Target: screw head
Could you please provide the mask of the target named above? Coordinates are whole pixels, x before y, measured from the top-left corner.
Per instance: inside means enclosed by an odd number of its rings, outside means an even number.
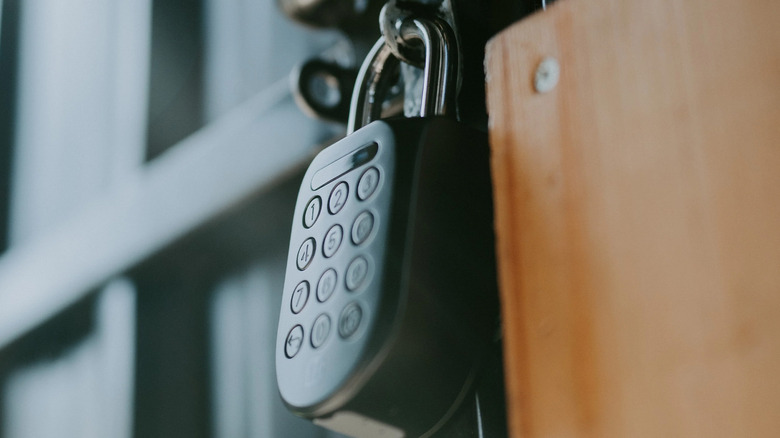
[[[551,57],[546,57],[538,64],[534,77],[534,87],[537,93],[545,93],[554,89],[558,82],[560,77],[560,66],[557,60]]]

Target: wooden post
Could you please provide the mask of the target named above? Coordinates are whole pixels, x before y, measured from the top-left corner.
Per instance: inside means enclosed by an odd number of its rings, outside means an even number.
[[[510,426],[513,437],[780,437],[780,2],[773,0],[742,2],[724,0],[648,1],[632,0],[564,0],[510,28],[488,43],[486,63],[503,313]],[[534,72],[545,56],[558,60],[561,80],[546,94],[534,91]]]

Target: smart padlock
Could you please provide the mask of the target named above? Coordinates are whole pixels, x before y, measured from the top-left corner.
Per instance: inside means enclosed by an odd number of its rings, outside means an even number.
[[[425,50],[424,73],[427,87],[424,91],[422,117],[378,120],[381,88],[398,60],[380,38],[359,72],[350,119],[350,134],[317,155],[305,173],[295,209],[276,345],[276,363],[279,391],[288,409],[325,427],[356,437],[430,437],[441,427],[470,393],[482,357],[496,332],[498,313],[488,146],[485,133],[456,122],[453,107],[456,79],[457,51],[451,29],[439,20],[408,17],[400,28],[405,41],[421,44]]]

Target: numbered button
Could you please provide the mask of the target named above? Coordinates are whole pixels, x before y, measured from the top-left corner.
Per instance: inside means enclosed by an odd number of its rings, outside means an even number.
[[[316,248],[316,244],[313,238],[308,238],[302,244],[298,251],[297,258],[297,266],[300,271],[304,270],[308,267],[312,260],[314,256]]]
[[[320,214],[322,206],[322,199],[318,196],[314,196],[308,203],[304,212],[303,222],[305,228],[309,228],[313,226],[317,220]]]
[[[370,197],[375,191],[378,185],[379,179],[379,171],[375,167],[371,167],[363,173],[359,180],[357,187],[357,197],[362,201]]]
[[[357,289],[362,285],[366,278],[368,273],[368,262],[365,257],[359,256],[352,261],[349,265],[346,272],[346,286],[348,290],[353,291]]]
[[[292,312],[296,314],[300,312],[304,307],[307,302],[309,295],[310,291],[310,287],[308,281],[301,281],[296,287],[293,293],[291,300],[291,308]]]
[[[345,307],[341,313],[339,320],[338,331],[340,336],[346,339],[353,335],[359,327],[362,319],[362,309],[357,303],[353,302]]]
[[[303,329],[301,325],[295,325],[288,334],[286,338],[285,345],[285,354],[287,358],[293,358],[300,350],[303,343],[304,335]]]
[[[332,295],[335,290],[337,282],[337,272],[333,269],[327,269],[322,275],[317,285],[316,294],[318,301],[325,302]]]
[[[331,227],[326,234],[323,244],[323,255],[328,258],[334,255],[336,251],[339,247],[341,243],[343,235],[343,230],[341,226],[337,224]]]
[[[325,314],[320,314],[317,318],[314,323],[311,334],[311,343],[314,348],[319,348],[326,340],[330,332],[331,326],[331,321],[329,316]]]
[[[363,243],[370,235],[374,225],[374,217],[369,211],[363,211],[354,221],[351,232],[352,241],[356,245]]]
[[[346,182],[340,182],[332,191],[329,198],[328,205],[329,212],[332,214],[336,214],[342,209],[346,202],[348,195],[349,190],[348,186]]]

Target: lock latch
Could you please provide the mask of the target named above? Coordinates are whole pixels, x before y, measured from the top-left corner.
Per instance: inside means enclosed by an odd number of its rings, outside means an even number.
[[[420,113],[422,117],[440,115],[455,117],[455,99],[457,83],[458,53],[455,35],[449,25],[441,19],[435,17],[425,18],[410,14],[404,17],[394,17],[395,25],[382,26],[383,34],[370,51],[359,71],[352,96],[347,134],[351,133],[370,122],[379,118],[381,113],[381,104],[385,92],[392,84],[393,73],[401,62],[405,62],[398,51],[397,46],[422,46],[423,59],[423,84]],[[381,14],[382,19],[390,19],[386,11],[387,4]]]

